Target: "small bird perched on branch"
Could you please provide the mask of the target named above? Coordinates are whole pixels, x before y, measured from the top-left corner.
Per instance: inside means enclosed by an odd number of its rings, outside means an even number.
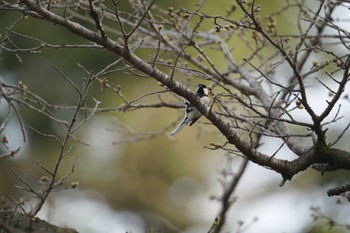
[[[189,126],[193,125],[201,116],[202,114],[186,100],[185,101],[185,106],[186,104],[185,111],[185,116],[183,120],[178,126],[169,136],[173,136],[179,132],[185,125],[189,124]],[[209,92],[207,87],[203,84],[199,84],[199,85],[196,91],[196,95],[199,97],[203,104],[204,104],[208,105],[210,101],[208,94]]]

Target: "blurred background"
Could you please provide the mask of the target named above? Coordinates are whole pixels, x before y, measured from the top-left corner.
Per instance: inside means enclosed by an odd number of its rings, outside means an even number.
[[[63,163],[59,174],[64,175],[70,170],[77,155],[76,171],[65,183],[61,190],[52,194],[38,217],[57,225],[71,227],[80,232],[136,233],[143,232],[175,232],[179,229],[187,233],[208,232],[220,208],[220,203],[214,199],[224,193],[220,184],[223,168],[235,172],[241,162],[241,158],[232,158],[221,151],[214,151],[204,148],[211,142],[226,142],[204,118],[196,125],[184,128],[174,139],[166,135],[173,129],[148,140],[134,140],[133,133],[160,131],[182,117],[182,110],[167,108],[156,108],[125,112],[98,113],[75,135],[89,146],[75,143],[75,149]],[[234,195],[236,199],[230,211],[224,232],[345,232],[347,228],[335,227],[330,229],[326,218],[315,221],[313,214],[321,213],[335,219],[341,224],[349,223],[348,213],[349,204],[326,196],[326,192],[329,188],[346,183],[349,172],[339,172],[322,175],[311,169],[297,175],[283,187],[278,187],[282,179],[277,173],[250,163]],[[117,59],[115,55],[100,49],[45,49],[40,53],[10,53],[1,49],[0,58],[0,79],[13,85],[21,81],[32,91],[53,104],[72,106],[77,102],[75,91],[61,76],[53,66],[59,67],[77,86],[82,86],[82,81],[86,74],[79,64],[96,73]],[[24,143],[18,120],[14,117],[4,133],[8,139],[10,148],[22,147],[17,156],[0,160],[0,192],[9,194],[15,199],[28,198],[28,194],[13,187],[20,182],[11,172],[12,168],[36,187],[40,187],[39,179],[45,174],[34,162],[38,162],[49,168],[54,167],[58,154],[58,146],[53,140],[33,132],[30,127],[47,134],[64,135],[61,127],[42,115],[24,108],[19,108],[23,117],[27,139]],[[13,29],[17,32],[39,38],[52,44],[73,43],[86,43],[63,28],[28,17]],[[153,79],[133,77],[120,71],[105,76],[111,84],[120,85],[125,96],[131,100],[152,91],[164,90]],[[89,95],[102,102],[100,107],[119,106],[123,101],[110,90],[102,91],[100,85],[94,85]],[[215,15],[225,14],[232,4],[227,1],[218,2],[208,1],[204,4],[203,11]],[[17,13],[3,11],[0,15],[0,34],[3,39],[8,27],[21,15]],[[287,33],[295,32],[294,15],[279,15],[277,29]],[[169,1],[163,0],[155,3],[165,9],[169,7],[195,9],[194,1]],[[264,138],[260,151],[270,154],[280,146],[279,141]],[[280,1],[259,1],[266,15],[281,7]],[[327,96],[320,86],[310,83],[310,96],[317,106],[320,94]],[[234,58],[241,62],[246,50],[241,41],[236,41],[234,47]],[[193,90],[202,81],[177,74],[177,79],[181,80]],[[30,47],[34,43],[19,37],[13,37],[14,42],[23,48]],[[70,120],[72,111],[61,109],[55,114],[63,119]],[[339,121],[332,129],[332,135],[337,135],[344,127],[345,121]],[[5,102],[0,101],[0,120],[4,119],[7,109]],[[73,190],[64,190],[70,183],[79,181],[79,187]],[[350,149],[345,139],[336,146],[345,149]],[[294,157],[282,149],[280,153],[290,160]],[[139,56],[149,56],[149,51],[141,51]],[[182,101],[169,96],[165,96],[176,103]],[[282,67],[277,70],[281,74],[286,71]],[[225,64],[217,57],[216,64]],[[144,101],[151,102],[157,100],[153,97]],[[336,12],[340,17],[345,12]],[[348,105],[348,101],[342,100],[344,105]],[[301,111],[300,118],[306,117]]]

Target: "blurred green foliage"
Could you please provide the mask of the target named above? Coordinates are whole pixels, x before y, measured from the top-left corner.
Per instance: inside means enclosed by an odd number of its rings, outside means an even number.
[[[70,170],[75,156],[78,156],[77,169],[69,181],[79,180],[82,189],[95,190],[102,194],[108,203],[116,209],[129,209],[137,211],[145,210],[157,213],[169,219],[176,225],[183,227],[190,225],[192,220],[185,214],[187,210],[186,205],[178,206],[169,199],[169,187],[180,177],[191,177],[200,183],[200,191],[207,190],[206,184],[207,176],[217,169],[214,163],[211,171],[203,170],[201,161],[207,156],[208,151],[202,147],[214,139],[222,142],[224,140],[209,130],[210,126],[197,125],[184,130],[175,141],[163,135],[150,140],[127,144],[115,145],[115,154],[98,163],[99,157],[103,157],[103,150],[88,155],[84,145],[76,144],[77,148],[65,162],[59,174],[63,175]],[[58,68],[80,88],[86,72],[76,64],[96,73],[119,57],[102,49],[44,49],[39,53],[12,53],[2,50],[0,54],[0,74],[1,78],[15,84],[21,81],[32,91],[45,99],[50,103],[69,105],[74,105],[77,100],[77,95],[69,84],[53,66]],[[40,186],[37,181],[45,174],[34,162],[38,162],[49,168],[54,166],[57,156],[57,146],[51,139],[43,137],[28,128],[32,127],[46,134],[63,134],[59,126],[40,114],[27,109],[21,109],[26,128],[28,139],[20,156],[13,159],[2,159],[0,163],[0,190],[18,198],[24,195],[12,186],[19,182],[11,173],[12,168],[36,186]],[[145,131],[160,130],[182,114],[177,110],[167,109],[147,109],[134,112],[120,112],[98,113],[97,117],[108,117],[118,125],[126,125],[136,130]],[[37,38],[51,44],[72,43],[70,44],[88,43],[59,26],[36,19],[26,18],[12,29],[16,32]],[[135,98],[152,91],[161,89],[155,81],[147,78],[132,77],[120,71],[106,76],[111,84],[120,85],[126,98]],[[101,107],[118,106],[123,102],[111,90],[102,91],[97,82],[91,90],[90,96],[102,102]],[[209,14],[225,15],[232,5],[230,1],[205,1],[202,11]],[[0,33],[3,39],[8,27],[22,15],[12,12],[0,12]],[[166,9],[171,6],[175,8],[184,7],[193,10],[195,6],[194,1],[163,1],[156,1],[157,6]],[[262,6],[261,16],[267,16],[281,7],[281,1],[255,1]],[[234,48],[233,55],[238,62],[242,62],[246,48],[245,43],[234,37],[232,44]],[[287,33],[296,29],[291,26],[291,19],[284,15],[277,15],[277,30]],[[13,41],[22,48],[37,46],[38,42],[14,36]],[[218,56],[215,51],[207,51],[218,66],[225,63],[222,56]],[[144,49],[137,52],[140,57],[152,57],[154,51]],[[60,117],[68,120],[71,116],[71,110],[59,110]],[[213,28],[212,22],[206,20],[200,28]],[[309,232],[329,232],[316,227]],[[78,133],[77,138],[84,136],[85,132],[83,128]],[[305,182],[305,176],[297,176],[301,183]],[[23,140],[19,136],[8,139],[19,141]],[[126,3],[122,8],[126,11],[130,10]],[[231,16],[240,18],[239,11]],[[186,79],[181,73],[175,78]],[[111,123],[109,130],[117,130]],[[218,159],[222,159],[222,153],[217,153]],[[162,54],[166,60],[172,57]],[[11,130],[19,131],[18,125]],[[199,136],[198,131],[206,133]],[[150,98],[150,102],[157,100]],[[316,179],[311,175],[309,179]],[[89,100],[93,106],[93,100]],[[191,83],[193,89],[195,84]]]

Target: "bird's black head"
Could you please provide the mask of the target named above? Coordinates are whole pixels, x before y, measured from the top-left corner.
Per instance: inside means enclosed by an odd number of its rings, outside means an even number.
[[[196,94],[200,97],[209,95],[208,94],[208,90],[206,86],[206,85],[203,84],[199,84],[198,89],[197,87]]]

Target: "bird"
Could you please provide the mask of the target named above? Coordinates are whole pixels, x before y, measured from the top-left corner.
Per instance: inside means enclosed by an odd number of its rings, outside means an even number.
[[[193,106],[186,100],[184,102],[186,106],[185,107],[185,116],[181,123],[177,126],[177,127],[169,136],[173,136],[179,132],[184,126],[189,124],[189,126],[193,125],[201,116],[202,114]],[[196,94],[200,99],[202,103],[208,105],[210,101],[210,100],[208,96],[209,91],[205,84],[199,84],[197,90],[196,89]]]

